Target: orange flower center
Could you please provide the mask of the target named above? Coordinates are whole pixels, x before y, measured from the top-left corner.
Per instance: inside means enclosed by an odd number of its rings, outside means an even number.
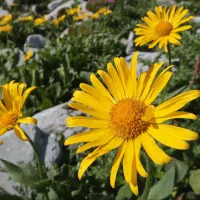
[[[155,26],[156,34],[159,36],[164,36],[169,35],[173,28],[172,24],[166,21],[162,21],[158,24],[157,24],[156,28]]]
[[[0,127],[5,127],[12,128],[15,124],[18,118],[18,115],[17,114],[12,112],[10,112],[3,114],[0,118]]]
[[[146,108],[147,108],[145,104],[142,101],[133,99],[123,99],[116,104],[112,107],[110,115],[111,115],[111,121],[110,125],[112,129],[115,133],[118,136],[124,139],[133,139],[135,138],[148,129],[149,125],[150,124],[142,120],[143,115],[144,116]]]

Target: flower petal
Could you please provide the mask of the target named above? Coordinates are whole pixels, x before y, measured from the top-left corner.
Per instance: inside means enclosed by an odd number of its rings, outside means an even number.
[[[29,139],[25,134],[23,130],[19,127],[20,126],[16,124],[14,127],[13,127],[16,134],[21,140],[28,141]]]

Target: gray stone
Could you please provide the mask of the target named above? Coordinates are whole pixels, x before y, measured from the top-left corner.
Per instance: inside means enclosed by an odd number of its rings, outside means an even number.
[[[54,1],[53,1],[47,5],[48,9],[51,11],[55,9],[62,4],[63,4],[63,0],[56,0]]]
[[[0,16],[4,16],[9,14],[9,12],[8,11],[3,9],[3,8],[0,7]]]
[[[200,16],[196,16],[191,20],[195,23],[200,23]]]
[[[129,34],[128,39],[128,44],[126,48],[126,54],[131,54],[129,53],[133,52],[134,43],[133,42],[134,37],[134,33],[132,30]]]
[[[199,34],[200,34],[200,29],[197,29],[196,33]]]
[[[73,116],[80,115],[80,112],[67,108],[67,103],[65,103],[43,111],[33,116],[35,118],[39,121],[37,126],[31,125],[21,125],[22,128],[29,136],[35,143],[39,152],[41,160],[42,160],[48,168],[54,163],[59,163],[62,158],[62,154],[61,149],[57,141],[57,135],[63,134],[65,138],[84,130],[83,128],[67,128],[66,123],[66,118],[69,116]],[[33,161],[34,155],[32,148],[29,143],[30,142],[20,140],[15,134],[13,130],[11,130],[1,137],[1,140],[3,140],[4,144],[0,145],[0,159],[4,159],[15,164],[19,162],[29,163]],[[7,178],[8,176],[4,173],[0,173],[0,183],[1,187],[7,191],[7,192],[16,194],[12,188],[16,185],[12,181],[8,181]],[[3,166],[0,162],[0,167],[4,167]]]
[[[6,4],[10,7],[11,6],[15,3],[15,0],[5,0]]]
[[[74,0],[70,0],[67,2],[62,4],[55,9],[46,16],[48,18],[46,19],[57,18],[58,16],[59,11],[66,8],[70,8],[75,2]]]
[[[26,51],[29,49],[40,49],[45,47],[46,42],[46,38],[43,36],[39,34],[33,34],[28,36],[24,45],[25,52]]]

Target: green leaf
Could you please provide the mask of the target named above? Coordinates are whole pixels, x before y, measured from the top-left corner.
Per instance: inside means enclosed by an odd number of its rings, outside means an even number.
[[[89,196],[90,200],[112,200],[112,198],[106,195],[97,193],[91,193],[93,194],[89,194]]]
[[[189,169],[188,165],[181,161],[176,159],[173,159],[173,161],[167,165],[166,164],[166,169],[168,169],[168,171],[171,167],[175,167],[176,171],[176,180],[177,182],[182,180],[184,178],[188,171],[188,167]]]
[[[11,178],[13,180],[21,184],[24,184],[31,187],[34,185],[34,180],[29,177],[24,169],[14,164],[9,162],[2,159],[1,160],[3,163],[6,169],[6,170]]]
[[[189,183],[193,190],[195,194],[200,194],[200,180],[199,182],[200,178],[200,169],[196,170],[193,170],[190,175],[189,179]]]
[[[130,188],[129,184],[126,184],[124,185],[120,188],[116,197],[116,200],[129,200],[132,196],[133,194]]]
[[[59,198],[55,191],[51,188],[49,191],[48,195],[49,199],[50,200],[59,200]]]
[[[171,194],[173,190],[174,183],[175,177],[175,167],[172,167],[172,168],[168,170],[166,174],[162,177],[160,181],[157,182],[150,190],[149,197],[148,195],[148,200],[160,200],[165,198]]]

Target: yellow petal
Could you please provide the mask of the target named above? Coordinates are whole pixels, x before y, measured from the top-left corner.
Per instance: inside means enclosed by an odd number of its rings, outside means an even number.
[[[108,120],[104,120],[92,117],[76,116],[72,116],[74,117],[68,117],[66,120],[67,126],[70,127],[76,127],[81,126],[89,128],[104,128],[109,127],[109,122]]]
[[[137,63],[138,55],[138,51],[136,51],[133,55],[131,61],[130,68],[130,72],[132,77],[133,91],[136,91],[136,77],[137,69],[136,71]]]
[[[80,153],[94,147],[103,145],[109,142],[114,136],[114,134],[113,134],[109,131],[107,132],[105,132],[103,137],[101,137],[101,138],[94,141],[92,141],[78,148],[77,153]]]
[[[142,164],[141,165],[140,156],[141,144],[140,137],[137,137],[134,141],[135,154],[136,158],[136,167],[139,174],[144,177],[147,177],[148,175]]]
[[[130,183],[131,181],[132,175],[132,171],[133,165],[132,167],[133,159],[135,159],[134,154],[134,149],[133,145],[132,140],[128,140],[127,143],[124,156],[123,161],[123,170],[125,179],[127,183]]]
[[[0,136],[6,133],[7,132],[7,128],[1,128],[0,131]]]
[[[108,73],[112,80],[115,84],[116,85],[118,90],[119,90],[120,96],[121,99],[125,98],[125,92],[123,88],[122,83],[116,70],[114,66],[110,63],[108,63],[107,67]]]
[[[193,120],[197,119],[197,116],[191,113],[182,111],[176,111],[172,113],[168,115],[167,115],[164,117],[153,118],[153,119],[148,122],[152,123],[161,123],[168,120],[178,118],[193,119]]]
[[[34,118],[30,117],[27,117],[19,119],[18,118],[17,123],[29,124],[32,124],[37,125],[37,120]]]
[[[109,113],[105,112],[104,115],[103,115],[97,111],[91,108],[89,108],[89,107],[82,104],[76,103],[68,103],[68,106],[72,108],[76,109],[80,111],[88,114],[98,118],[107,119],[110,117]]]
[[[189,144],[172,136],[166,133],[169,131],[166,127],[165,131],[164,129],[159,129],[158,125],[155,129],[152,125],[151,127],[148,128],[148,133],[154,138],[161,143],[169,147],[177,149],[184,150],[189,148]]]
[[[121,98],[121,96],[117,88],[117,85],[116,85],[108,74],[102,70],[98,70],[97,72],[101,77],[103,80],[105,84],[108,88],[108,89],[112,95],[116,100],[120,100]]]
[[[151,120],[154,116],[155,107],[153,105],[149,105],[149,107],[148,105],[145,111],[144,116],[143,115],[142,120],[147,122]]]
[[[25,134],[23,130],[19,127],[20,126],[16,124],[14,127],[13,127],[16,134],[21,140],[28,141],[29,139]]]
[[[120,148],[119,149],[119,150],[112,165],[110,176],[110,183],[113,189],[114,187],[115,189],[115,182],[118,169],[119,169],[120,163],[124,155],[126,147],[127,141],[124,141]]]
[[[192,28],[192,26],[188,25],[184,25],[186,26],[182,26],[173,30],[172,29],[172,33],[175,33],[187,30]]]
[[[157,107],[156,106],[155,113],[155,117],[164,117],[169,114],[182,108],[187,103],[192,100],[196,99],[196,98],[200,97],[200,91],[198,90],[190,90],[192,91],[185,92],[172,98],[161,104]]]
[[[83,91],[87,93],[98,100],[98,102],[99,100],[101,104],[108,109],[112,109],[111,108],[113,104],[106,96],[102,95],[100,95],[104,92],[101,93],[101,90],[98,89],[98,90],[95,88],[89,85],[81,83],[80,86],[80,87]]]
[[[152,160],[156,163],[160,165],[163,165],[171,161],[171,158],[161,150],[155,142],[153,138],[146,133],[145,133],[141,135],[142,146],[143,146],[146,152]]]
[[[196,140],[200,137],[199,136],[197,133],[187,129],[171,125],[163,124],[157,124],[158,128],[162,131],[160,132],[164,131],[166,135],[167,134],[181,140],[192,141],[192,140]]]
[[[85,132],[74,135],[70,137],[65,141],[64,145],[68,145],[82,142],[86,142],[93,141],[99,139],[99,138],[104,136],[104,133],[108,131],[108,129],[95,129]]]
[[[116,138],[118,137],[114,138],[108,143],[104,145],[99,147],[91,153],[89,154],[88,155],[81,163],[80,168],[78,173],[78,177],[80,180],[82,176],[88,167],[99,157],[118,147],[122,144],[123,140],[120,138]]]

